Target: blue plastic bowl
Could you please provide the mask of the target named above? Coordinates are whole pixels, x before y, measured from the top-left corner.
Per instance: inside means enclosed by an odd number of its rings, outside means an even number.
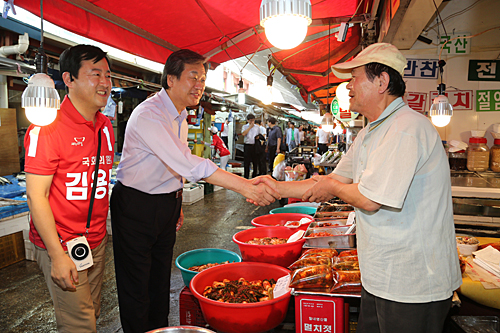
[[[185,285],[189,288],[190,281],[198,272],[191,271],[188,269],[189,267],[202,265],[210,263],[221,263],[226,261],[233,262],[241,262],[242,260],[238,254],[228,250],[223,249],[211,248],[204,248],[200,249],[197,249],[186,252],[178,256],[175,262],[176,266],[181,270],[181,274]]]
[[[296,213],[307,214],[313,216],[315,215],[317,209],[316,207],[302,206],[291,206],[287,207],[281,207],[270,210],[270,214],[283,213]]]

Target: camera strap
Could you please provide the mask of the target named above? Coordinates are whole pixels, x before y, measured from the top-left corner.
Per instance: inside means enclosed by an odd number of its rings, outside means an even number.
[[[98,146],[97,150],[95,167],[93,183],[91,192],[91,196],[89,205],[89,209],[86,228],[86,232],[88,235],[88,232],[90,225],[93,207],[97,184],[97,180],[99,175],[99,164],[100,160],[101,142],[101,131],[99,128],[98,133]]]

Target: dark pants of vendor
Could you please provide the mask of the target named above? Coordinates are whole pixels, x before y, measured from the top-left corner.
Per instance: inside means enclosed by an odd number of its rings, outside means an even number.
[[[253,144],[245,144],[244,147],[244,178],[249,179],[250,171],[250,164],[252,164],[252,177],[250,178],[256,177],[258,174],[258,160],[257,155],[255,151],[255,145]]]
[[[168,320],[170,301],[170,279],[173,250],[176,238],[176,226],[180,213],[182,202],[182,196],[176,193],[162,194],[148,194],[132,188],[125,186],[118,182],[113,189],[111,199],[111,209],[113,244],[118,297],[122,327],[124,332],[143,332],[154,329],[168,326]]]
[[[393,333],[397,332],[406,333],[442,333],[446,317],[451,307],[452,301],[451,297],[445,300],[425,303],[404,303],[387,300],[368,293],[363,287],[361,295],[361,299],[360,314],[356,331],[358,333]]]

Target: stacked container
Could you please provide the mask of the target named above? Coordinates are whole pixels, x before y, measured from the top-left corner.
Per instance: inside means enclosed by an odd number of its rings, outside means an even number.
[[[489,149],[487,145],[487,139],[483,137],[471,137],[469,140],[469,145],[467,153],[467,169],[470,171],[475,171],[482,172],[488,170],[489,164],[490,153]]]
[[[500,139],[494,139],[494,144],[491,148],[490,153],[490,167],[491,171],[496,172],[500,172]]]

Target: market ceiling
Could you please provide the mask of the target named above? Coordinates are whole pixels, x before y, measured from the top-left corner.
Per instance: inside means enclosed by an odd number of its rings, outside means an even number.
[[[268,49],[271,56],[269,64],[274,66],[285,75],[290,83],[299,87],[302,97],[306,100],[311,97],[325,103],[340,81],[331,73],[330,66],[335,63],[347,60],[361,50],[361,43],[374,42],[374,21],[381,4],[392,3],[382,0],[311,0],[313,22],[303,43],[291,50],[281,50],[273,48],[267,40],[263,29],[260,25],[259,9],[262,0],[165,0],[159,1],[143,0],[43,0],[43,19],[78,34],[139,56],[158,62],[163,63],[172,52],[182,48],[189,48],[207,57],[215,66],[223,62],[246,55],[249,59],[253,53]],[[40,2],[32,0],[15,0],[14,4],[40,16]],[[348,22],[353,26],[348,29],[346,42],[338,42],[335,35],[341,22]],[[398,7],[407,7],[411,0],[399,0]],[[391,13],[393,19],[396,13]]]

